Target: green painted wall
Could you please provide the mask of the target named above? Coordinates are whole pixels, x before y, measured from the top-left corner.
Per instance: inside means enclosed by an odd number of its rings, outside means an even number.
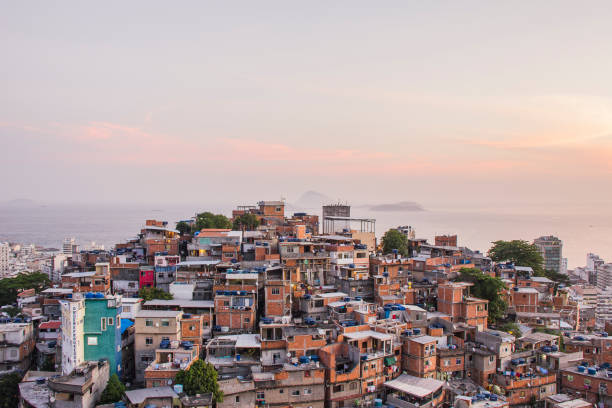
[[[118,319],[120,312],[120,307],[109,307],[109,299],[89,299],[85,298],[85,305],[84,332],[84,359],[87,361],[95,361],[105,358],[109,360],[111,374],[115,373],[121,376],[121,346],[120,323]],[[90,338],[97,338],[97,344],[91,344]],[[105,330],[103,330],[102,321],[103,317],[106,322]],[[109,319],[112,319],[112,325],[109,325]]]

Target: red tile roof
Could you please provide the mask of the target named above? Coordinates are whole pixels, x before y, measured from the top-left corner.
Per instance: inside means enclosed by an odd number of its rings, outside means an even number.
[[[49,322],[44,322],[40,324],[39,329],[59,329],[61,326],[61,321],[47,321]]]

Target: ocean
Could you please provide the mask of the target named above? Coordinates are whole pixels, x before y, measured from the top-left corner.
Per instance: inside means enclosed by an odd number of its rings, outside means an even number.
[[[427,238],[431,243],[435,234],[458,234],[459,245],[486,252],[494,240],[524,239],[530,241],[541,235],[555,235],[563,241],[563,255],[568,258],[569,267],[584,266],[587,252],[594,252],[607,261],[612,261],[612,215],[605,210],[597,211],[591,208],[574,208],[569,211],[544,207],[536,207],[519,209],[498,207],[453,209],[443,208],[428,208],[424,211],[392,212],[371,211],[366,207],[353,206],[352,215],[377,219],[376,230],[379,237],[389,228],[400,225],[412,225],[418,238]],[[20,207],[0,207],[0,241],[5,241],[59,248],[66,237],[74,237],[80,245],[87,246],[94,242],[110,247],[116,243],[135,237],[146,219],[168,220],[172,225],[179,220],[191,218],[198,210],[209,210],[231,215],[231,207],[191,205],[35,205]],[[308,210],[320,215],[320,208]]]

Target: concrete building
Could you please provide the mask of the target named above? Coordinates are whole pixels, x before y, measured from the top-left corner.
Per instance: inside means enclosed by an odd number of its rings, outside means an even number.
[[[596,271],[596,284],[599,289],[604,290],[608,289],[612,289],[612,263],[601,264],[601,265],[597,266]]]
[[[7,241],[3,243],[0,243],[0,278],[6,277],[9,271],[9,263],[10,247]]]
[[[35,347],[35,341],[32,323],[5,323],[0,325],[0,375],[6,374],[12,372],[26,372],[30,367],[32,353]]]
[[[183,313],[179,311],[142,310],[135,315],[135,334],[134,347],[135,369],[135,381],[139,383],[144,383],[145,375],[145,369],[155,360],[156,354],[156,349],[160,348],[162,340],[166,343],[174,341],[178,341],[181,339],[180,328],[180,319]]]
[[[121,321],[120,317],[121,305],[121,297],[96,295],[92,293],[85,294],[85,311],[83,331],[84,337],[84,361],[97,361],[100,359],[107,359],[109,363],[110,374],[117,374],[121,379],[121,373],[122,369],[121,364],[122,360],[121,353]]]
[[[107,361],[102,360],[100,361],[83,363],[75,368],[73,372],[68,375],[48,379],[47,383],[50,390],[50,400],[53,401],[52,408],[93,408],[99,400],[103,391],[107,384],[109,377],[109,366]]]
[[[63,243],[62,246],[62,254],[69,256],[72,256],[72,254],[78,252],[78,246],[75,241],[75,238],[66,238]]]
[[[63,375],[69,375],[73,370],[84,362],[84,331],[85,303],[84,299],[75,299],[69,300],[60,300],[62,331],[61,340],[62,338],[62,371]]]
[[[594,271],[600,266],[604,264],[605,262],[600,256],[593,253],[588,253],[586,257],[586,269],[590,271]]]
[[[562,242],[559,238],[552,236],[542,236],[535,239],[533,243],[539,250],[544,260],[544,268],[547,270],[553,270],[558,273],[562,273]]]

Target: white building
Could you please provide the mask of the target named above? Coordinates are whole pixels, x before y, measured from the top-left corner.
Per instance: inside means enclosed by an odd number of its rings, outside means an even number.
[[[85,303],[83,299],[77,299],[69,301],[65,300],[60,301],[61,308],[62,336],[62,373],[66,375],[70,374],[74,369],[84,362],[84,346],[83,342],[84,336],[84,327]]]
[[[588,253],[586,257],[586,269],[590,271],[595,271],[597,268],[605,263],[604,260],[597,255],[592,253]]]
[[[78,246],[76,243],[74,238],[66,238],[63,243],[62,246],[62,253],[66,255],[70,256],[74,253],[78,252]]]
[[[10,248],[9,244],[7,242],[3,243],[0,243],[0,278],[6,277],[9,271],[9,262]]]
[[[600,265],[596,269],[596,283],[598,288],[605,290],[609,288],[612,289],[612,263],[608,263]]]

